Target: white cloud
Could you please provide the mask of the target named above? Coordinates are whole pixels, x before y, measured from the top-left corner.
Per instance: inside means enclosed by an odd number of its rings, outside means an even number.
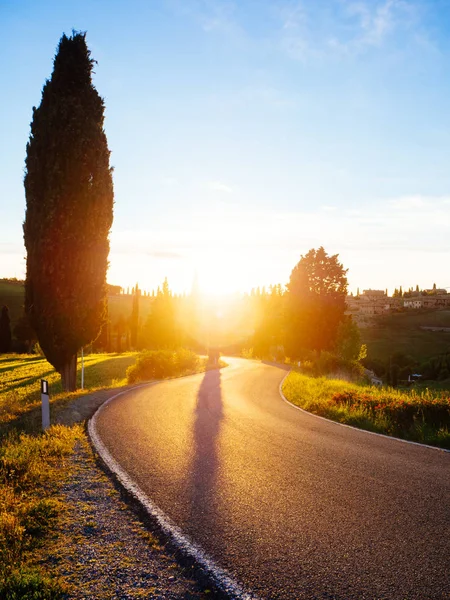
[[[293,59],[303,61],[312,58],[320,58],[328,55],[339,56],[347,56],[361,54],[372,48],[382,47],[395,34],[400,33],[407,34],[411,40],[425,48],[425,44],[432,45],[420,26],[419,9],[417,2],[402,0],[367,0],[361,1],[329,0],[324,3],[309,3],[307,9],[305,3],[289,4],[280,12],[281,24],[281,48]]]
[[[225,184],[220,181],[210,181],[205,184],[205,186],[208,190],[216,192],[220,192],[230,194],[233,192],[232,188]]]

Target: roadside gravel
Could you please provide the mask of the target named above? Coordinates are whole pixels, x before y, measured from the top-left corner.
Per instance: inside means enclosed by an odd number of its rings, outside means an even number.
[[[60,491],[60,497],[64,508],[58,527],[52,537],[39,549],[38,562],[42,568],[62,581],[69,589],[66,599],[129,599],[140,598],[197,600],[215,597],[214,593],[197,582],[189,573],[189,569],[180,567],[173,555],[159,542],[123,500],[114,483],[97,464],[95,455],[86,437],[76,447],[66,466],[69,474]],[[96,408],[118,390],[109,389],[78,398],[55,418],[57,422],[70,425],[90,417]]]

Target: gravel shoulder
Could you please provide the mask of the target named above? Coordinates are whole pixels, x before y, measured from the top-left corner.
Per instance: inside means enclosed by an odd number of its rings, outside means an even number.
[[[58,493],[64,508],[56,530],[40,549],[37,558],[38,564],[63,582],[69,591],[65,598],[126,599],[143,598],[195,600],[215,597],[214,593],[195,580],[187,567],[182,568],[168,549],[159,542],[123,499],[115,484],[99,465],[86,436],[78,445],[66,465],[69,474]],[[58,415],[55,421],[68,425],[83,421],[91,416],[98,406],[119,390],[109,389],[78,398]]]

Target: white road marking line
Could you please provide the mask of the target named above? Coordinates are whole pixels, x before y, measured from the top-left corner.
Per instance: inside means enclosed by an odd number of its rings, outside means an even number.
[[[127,389],[107,399],[97,410],[88,423],[88,432],[91,440],[98,453],[107,466],[117,477],[120,482],[133,497],[137,499],[150,516],[154,518],[163,531],[172,541],[178,547],[187,555],[195,560],[204,570],[212,580],[219,590],[227,594],[234,600],[260,600],[257,596],[246,591],[242,587],[228,572],[217,565],[201,547],[184,534],[180,528],[172,522],[170,518],[150,500],[142,489],[130,477],[112,456],[102,441],[97,430],[97,420],[100,413],[111,401],[124,394],[136,389],[152,385],[160,382],[151,382]]]
[[[450,450],[420,443],[375,432],[373,432],[360,428],[355,427],[348,424],[341,423],[313,413],[305,410],[289,401],[284,395],[282,390],[282,386],[285,380],[292,371],[289,371],[282,380],[279,385],[279,392],[282,400],[292,407],[306,414],[330,423],[368,434],[381,437],[387,439],[409,444],[429,449],[446,453],[450,453]]]

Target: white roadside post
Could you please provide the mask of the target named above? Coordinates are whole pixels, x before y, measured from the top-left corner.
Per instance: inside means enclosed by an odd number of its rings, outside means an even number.
[[[41,390],[42,412],[42,428],[44,431],[50,427],[50,419],[49,400],[48,381],[43,379],[41,381]]]

